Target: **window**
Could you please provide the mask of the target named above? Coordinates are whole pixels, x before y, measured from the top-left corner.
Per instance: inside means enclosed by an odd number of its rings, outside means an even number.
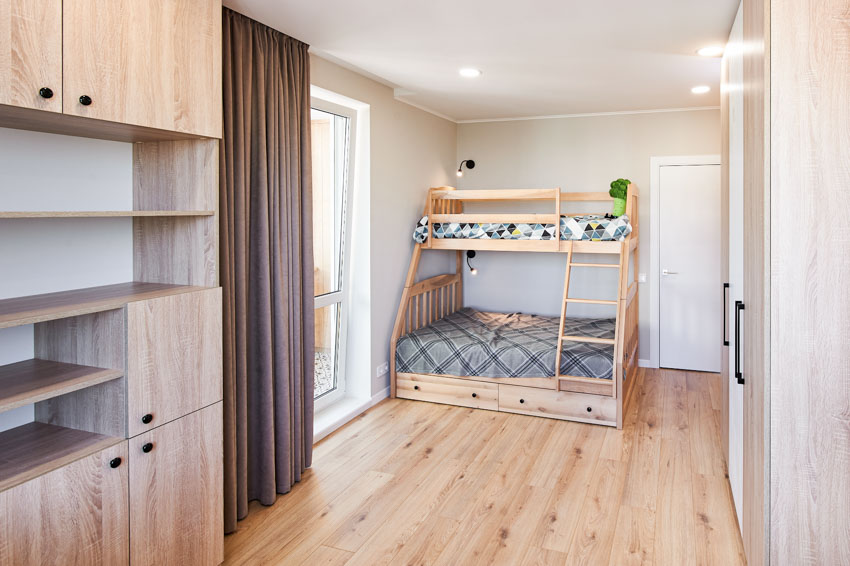
[[[345,356],[348,289],[347,265],[349,256],[350,196],[353,133],[356,121],[354,111],[313,97],[311,114],[313,195],[314,290],[315,300],[315,384],[314,395],[317,411],[345,395]]]

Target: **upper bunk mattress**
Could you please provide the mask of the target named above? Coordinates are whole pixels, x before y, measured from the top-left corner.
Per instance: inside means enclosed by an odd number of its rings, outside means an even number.
[[[498,378],[553,377],[560,318],[514,313],[509,314],[482,312],[469,308],[464,308],[398,339],[396,351],[396,371],[406,373]],[[561,361],[560,374],[612,380],[614,345],[565,342]],[[564,334],[604,338],[615,338],[615,318],[566,318]]]
[[[435,238],[494,239],[525,240],[550,240],[554,238],[555,229],[554,224],[504,223],[437,223],[433,225]],[[622,241],[631,233],[632,229],[628,216],[624,215],[616,218],[609,218],[599,215],[585,215],[581,216],[560,216],[560,240],[612,241]],[[429,236],[428,217],[424,216],[418,223],[413,234],[414,241],[424,243]]]

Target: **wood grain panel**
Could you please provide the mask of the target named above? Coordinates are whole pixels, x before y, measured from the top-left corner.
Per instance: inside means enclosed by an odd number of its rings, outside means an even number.
[[[771,245],[770,318],[776,322],[770,328],[770,520],[770,564],[850,564],[850,373],[847,362],[850,351],[850,299],[846,290],[850,271],[850,230],[823,230],[823,221],[842,218],[841,205],[850,185],[850,6],[847,0],[798,0],[794,2],[771,2],[770,25],[770,204]],[[789,232],[792,224],[806,229]]]
[[[64,93],[63,110],[68,114],[168,130],[173,130],[217,138],[221,136],[221,3],[216,0],[112,0],[107,11],[98,0],[63,0],[64,53],[63,64]],[[80,95],[89,95],[93,101],[88,107],[79,102]]]
[[[181,295],[131,303],[127,308],[127,349],[128,419],[130,436],[134,436],[218,401],[222,400],[221,307],[221,288],[216,288]],[[154,415],[150,424],[142,423],[141,418],[147,414]]]
[[[133,219],[134,279],[162,283],[178,283],[186,285],[213,286],[217,281],[217,233],[218,223],[216,217],[174,218],[145,217]]]
[[[767,166],[767,158],[770,152],[769,96],[770,86],[770,0],[744,0],[743,5],[743,57],[744,185],[743,189],[744,257],[744,301],[746,309],[743,313],[741,356],[745,381],[744,391],[743,480],[743,537],[748,563],[752,566],[765,564],[768,540],[765,533],[767,517],[765,448],[768,429],[765,417],[769,398],[766,393],[770,380],[769,349],[770,324],[769,317],[769,258],[770,226],[766,211],[770,211],[770,176]]]
[[[192,210],[182,211],[160,210],[152,211],[6,211],[0,212],[0,219],[54,218],[110,218],[133,217],[165,217],[188,216],[212,216],[216,213],[212,210]]]
[[[220,402],[129,440],[130,484],[130,528],[133,535],[130,544],[130,560],[133,566],[180,566],[184,565],[211,566],[223,562],[223,517],[222,406]],[[152,450],[144,454],[142,446],[152,443]]]
[[[128,482],[127,443],[123,441],[14,488],[0,493],[0,564],[21,566],[42,565],[116,566],[128,563],[129,554],[128,531]],[[109,465],[113,458],[120,458],[121,462],[115,469]]]
[[[62,0],[0,0],[0,103],[52,112],[62,112]],[[52,98],[44,98],[38,94],[42,87],[53,90]]]
[[[616,426],[617,410],[617,400],[611,397],[600,396],[562,391],[558,392],[503,384],[499,384],[499,411],[518,413],[533,416],[545,416],[551,418],[567,419],[583,422]]]
[[[396,395],[403,398],[492,410],[498,410],[498,391],[499,385],[493,383],[464,380],[438,376],[415,374],[398,374]]]
[[[124,283],[0,300],[0,328],[18,326],[120,308],[133,301],[144,300],[200,290],[203,287],[157,283],[131,282]]]
[[[87,366],[55,362],[37,359],[32,359],[0,367],[0,412],[37,402],[112,380],[122,376],[123,371]]]
[[[216,210],[218,201],[219,165],[219,140],[183,140],[133,144],[133,209],[138,210]]]

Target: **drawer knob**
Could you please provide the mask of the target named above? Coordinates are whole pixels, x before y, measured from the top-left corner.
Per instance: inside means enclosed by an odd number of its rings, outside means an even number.
[[[92,104],[92,98],[87,95],[83,95],[79,97],[79,101],[81,105],[86,106],[88,106]]]
[[[474,393],[473,391],[472,396],[473,398],[477,398],[477,393]]]
[[[39,89],[39,95],[43,98],[48,99],[52,98],[54,94],[52,90],[53,89],[51,89],[47,87],[43,87]]]
[[[520,404],[524,404],[525,402],[525,400],[523,399],[521,399],[519,400]]]
[[[592,412],[592,407],[588,406],[586,409],[588,413]]]
[[[110,460],[109,464],[111,468],[116,468],[120,466],[123,460],[119,457],[117,457]]]
[[[151,443],[146,443],[142,446],[142,450],[144,453],[148,453],[151,452],[153,448],[153,444]]]
[[[420,388],[417,384],[416,386],[415,384],[414,389],[418,391],[419,389],[420,391]]]
[[[141,419],[142,423],[146,424],[150,424],[151,423],[153,419],[153,415],[151,414],[145,414]]]

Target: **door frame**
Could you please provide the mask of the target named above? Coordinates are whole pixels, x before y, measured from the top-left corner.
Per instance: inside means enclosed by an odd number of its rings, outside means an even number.
[[[659,224],[660,218],[660,179],[661,167],[668,166],[680,166],[721,165],[721,156],[717,154],[678,156],[654,156],[650,158],[650,267],[648,280],[650,291],[650,351],[649,368],[660,368],[660,279],[659,275],[660,249],[660,229]]]

